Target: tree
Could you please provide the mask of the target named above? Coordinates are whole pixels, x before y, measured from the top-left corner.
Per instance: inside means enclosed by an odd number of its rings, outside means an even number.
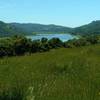
[[[62,47],[63,46],[63,42],[58,38],[53,38],[49,40],[48,43],[51,48],[55,48]]]
[[[41,41],[43,43],[47,43],[48,41],[48,39],[46,38],[42,38]]]
[[[28,43],[28,39],[24,37],[16,36],[18,37],[14,37],[13,40],[13,47],[15,55],[21,55],[28,51],[28,47],[29,47]]]

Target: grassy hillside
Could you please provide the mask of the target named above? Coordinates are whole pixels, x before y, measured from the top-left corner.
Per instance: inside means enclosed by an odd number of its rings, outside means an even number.
[[[94,45],[92,46],[77,48],[67,49],[63,48],[55,50],[56,49],[49,51],[51,52],[39,53],[29,55],[17,57],[12,57],[0,59],[0,100],[22,100],[24,96],[24,100],[100,100],[100,45]]]
[[[45,32],[46,33],[51,33],[49,32],[54,33],[56,32],[57,33],[65,32],[68,33],[71,31],[71,28],[66,27],[57,25],[48,25],[38,24],[26,23],[28,24],[22,23],[24,24],[16,23],[6,23],[2,21],[0,21],[0,36],[5,37],[11,36],[14,35],[31,35],[37,33],[41,33]]]
[[[92,21],[91,23],[83,25],[82,26],[73,28],[67,27],[56,25],[48,25],[38,24],[26,23],[28,24],[22,23],[24,24],[16,23],[11,23],[10,25],[20,30],[22,30],[28,33],[37,32],[61,32],[70,33],[82,35],[93,34],[100,34],[100,20],[95,20],[97,21]]]
[[[26,32],[19,29],[15,27],[10,25],[10,24],[0,21],[0,37],[6,37],[14,35],[18,34],[16,35],[23,35],[28,34]]]
[[[27,24],[23,23],[24,24],[18,23],[10,23],[11,26],[16,27],[16,28],[24,31],[28,33],[39,32],[64,32],[69,33],[72,29],[73,28],[63,26],[50,24],[50,25],[37,24],[33,23],[25,23]]]
[[[100,20],[96,20],[98,21],[92,21],[91,23],[78,27],[74,28],[73,31],[74,34],[79,34],[83,35],[92,34],[100,34]]]
[[[31,23],[7,23],[0,21],[0,36],[5,37],[3,36],[8,36],[17,35],[15,34],[20,35],[30,35],[38,33],[69,33],[74,34],[78,35],[77,34],[81,35],[96,34],[100,34],[100,20],[96,20],[98,21],[94,21],[88,24],[78,27],[72,28],[64,26],[56,25],[52,24],[48,25],[39,24]]]

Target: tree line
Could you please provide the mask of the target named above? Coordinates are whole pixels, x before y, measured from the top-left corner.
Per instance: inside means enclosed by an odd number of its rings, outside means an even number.
[[[88,45],[95,44],[99,43],[100,41],[98,36],[85,36],[78,39],[74,39],[64,42],[62,41],[58,38],[53,38],[49,40],[47,38],[43,38],[39,40],[33,40],[33,41],[30,39],[25,38],[27,37],[21,36],[16,36],[18,35],[11,37],[3,39],[0,39],[0,57],[9,56],[16,56],[21,55],[34,53],[39,52],[43,52],[48,51],[52,49],[60,48],[64,47],[65,48],[70,48],[84,46]]]

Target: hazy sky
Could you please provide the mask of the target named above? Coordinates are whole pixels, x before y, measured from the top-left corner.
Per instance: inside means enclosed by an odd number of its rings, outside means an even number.
[[[0,20],[7,22],[19,22],[24,23],[22,22],[29,23],[33,23],[50,24],[56,24],[65,26],[74,27],[82,25],[90,22],[94,20],[100,20],[100,0],[0,0]]]

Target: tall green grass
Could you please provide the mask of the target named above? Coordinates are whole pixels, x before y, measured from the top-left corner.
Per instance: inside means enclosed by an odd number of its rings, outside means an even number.
[[[77,48],[67,49],[63,48],[55,50],[56,49],[49,51],[51,52],[39,53],[29,55],[17,57],[9,57],[1,59],[0,60],[0,100],[100,100],[100,45],[92,45],[94,46],[89,46]]]

